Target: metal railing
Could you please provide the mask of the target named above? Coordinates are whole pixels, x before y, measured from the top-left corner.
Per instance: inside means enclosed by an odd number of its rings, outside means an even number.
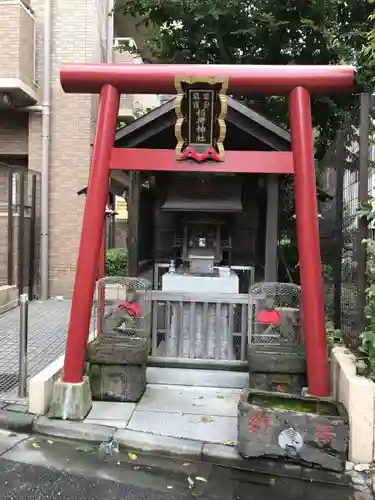
[[[40,227],[40,174],[21,167],[17,167],[0,162],[0,285],[17,285],[20,294],[28,291],[30,301],[39,295]]]
[[[216,362],[237,364],[246,362],[247,356],[246,349],[248,342],[252,335],[253,315],[254,304],[258,301],[264,299],[264,295],[236,294],[208,294],[165,292],[157,290],[153,290],[151,294],[152,308],[152,322],[151,335],[152,341],[151,356],[166,361],[179,362],[188,360]]]
[[[18,384],[18,398],[25,398],[27,395],[28,365],[28,294],[20,294],[20,325],[19,348],[19,361]]]

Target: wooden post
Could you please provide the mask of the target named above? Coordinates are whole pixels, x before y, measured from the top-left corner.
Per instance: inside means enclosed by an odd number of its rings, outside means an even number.
[[[129,190],[128,211],[128,268],[129,276],[136,277],[138,274],[138,247],[139,225],[139,213],[140,191],[140,172],[136,171],[132,171],[130,174]]]
[[[111,233],[110,248],[115,248],[116,246],[116,215],[114,214],[112,217],[111,229]],[[116,212],[116,196],[114,195],[112,195],[112,208],[114,212]]]
[[[265,260],[265,282],[278,282],[278,222],[279,188],[279,180],[277,174],[269,174],[267,177],[267,201],[266,224]]]
[[[301,292],[301,307],[303,312],[308,384],[309,394],[321,397],[329,396],[329,375],[325,326],[325,318],[321,261],[316,184],[313,143],[313,134],[311,118],[311,102],[309,92],[303,87],[297,87],[289,94],[290,125],[292,140],[292,147],[294,163],[294,183],[296,214],[296,221],[300,270]]]
[[[77,264],[75,283],[74,287],[66,347],[62,379],[64,383],[78,384],[83,380],[85,356],[92,315],[92,308],[100,253],[103,237],[104,214],[108,195],[109,169],[110,156],[115,137],[115,129],[118,113],[120,95],[116,88],[106,84],[101,91],[95,137],[83,221]]]

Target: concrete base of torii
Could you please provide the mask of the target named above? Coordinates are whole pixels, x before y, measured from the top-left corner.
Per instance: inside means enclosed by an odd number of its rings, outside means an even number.
[[[66,420],[83,421],[92,408],[92,400],[91,395],[90,382],[88,377],[84,377],[82,382],[78,383],[66,383],[59,379],[55,382],[53,389],[52,400],[48,416],[50,418]]]

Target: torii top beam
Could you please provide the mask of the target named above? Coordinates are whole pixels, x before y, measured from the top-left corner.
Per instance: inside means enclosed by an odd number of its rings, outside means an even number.
[[[87,93],[95,94],[100,93],[101,88],[108,84],[117,88],[120,93],[151,94],[172,94],[176,92],[174,81],[176,76],[229,78],[228,93],[246,94],[255,93],[266,95],[278,95],[288,93],[294,88],[300,86],[313,93],[355,92],[355,71],[352,66],[336,65],[212,65],[168,64],[108,64],[70,63],[61,65],[60,78],[63,90],[68,93]]]

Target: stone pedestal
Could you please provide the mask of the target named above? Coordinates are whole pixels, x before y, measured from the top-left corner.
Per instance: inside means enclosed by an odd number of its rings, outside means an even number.
[[[238,452],[245,458],[255,457],[272,458],[279,457],[305,465],[315,465],[327,469],[337,471],[344,471],[348,448],[349,436],[348,416],[343,406],[339,403],[325,399],[292,396],[287,394],[272,393],[250,390],[243,390],[238,406]]]
[[[293,352],[292,348],[276,346],[272,352],[271,347],[251,345],[248,349],[249,381],[249,387],[263,391],[278,392],[282,392],[301,395],[302,388],[306,386],[306,361],[303,352]]]
[[[87,360],[89,364],[89,374],[92,396],[93,400],[107,401],[138,402],[144,393],[146,386],[146,364],[149,351],[149,342],[148,338],[141,338],[127,337],[123,335],[113,336],[106,335],[97,339],[89,345],[87,355]]]
[[[141,398],[146,388],[146,365],[120,365],[116,364],[112,365],[98,364],[90,363],[89,373],[92,396],[93,400],[108,401],[133,402],[138,402]]]
[[[68,420],[83,421],[91,409],[92,403],[89,378],[85,376],[82,382],[76,384],[64,382],[60,379],[56,381],[53,389],[52,400],[49,412],[47,416],[50,418]]]

